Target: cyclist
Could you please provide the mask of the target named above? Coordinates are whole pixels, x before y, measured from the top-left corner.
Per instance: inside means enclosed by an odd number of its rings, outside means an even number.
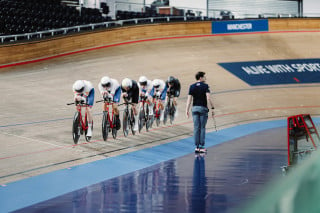
[[[105,100],[109,99],[113,101],[112,108],[114,113],[116,117],[116,129],[118,130],[121,128],[118,105],[120,101],[121,92],[121,88],[119,82],[115,79],[110,78],[107,76],[103,76],[105,77],[102,77],[99,84],[98,83],[98,87],[103,98]],[[103,106],[103,110],[106,111],[107,105],[108,104],[104,104]]]
[[[168,96],[172,95],[173,97],[173,105],[174,105],[176,110],[175,111],[175,115],[173,116],[177,117],[178,113],[177,106],[177,99],[180,95],[181,85],[180,86],[180,81],[176,78],[172,76],[169,76],[166,82],[166,85],[168,89],[167,93],[167,97],[166,101],[167,103]]]
[[[123,97],[125,102],[128,102],[130,99],[132,103],[132,107],[134,115],[135,122],[133,130],[136,131],[138,131],[138,112],[137,107],[136,107],[139,101],[139,88],[137,82],[128,78],[124,78],[126,79],[123,79],[121,85],[122,93],[122,97]]]
[[[152,81],[154,92],[154,97],[159,97],[160,103],[160,120],[163,121],[163,117],[164,117],[163,113],[162,113],[164,109],[164,102],[166,98],[166,94],[167,90],[166,84],[163,80],[159,79],[155,79]]]
[[[88,126],[87,135],[88,137],[92,137],[92,126],[93,120],[92,113],[92,109],[94,102],[94,95],[95,91],[93,86],[91,82],[90,81],[82,80],[78,80],[73,84],[74,100],[76,102],[78,102],[87,103],[89,107],[87,108],[88,118]]]
[[[152,81],[147,79],[145,76],[140,76],[138,86],[139,84],[140,92],[140,97],[146,97],[149,103],[148,102],[149,111],[149,115],[153,115],[153,107],[152,100],[154,91],[153,88]]]

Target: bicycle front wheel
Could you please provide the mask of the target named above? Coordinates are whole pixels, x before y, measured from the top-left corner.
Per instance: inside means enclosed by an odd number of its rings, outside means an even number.
[[[72,130],[73,140],[75,144],[77,144],[79,140],[81,133],[81,129],[80,116],[79,112],[76,112],[74,116]]]
[[[109,130],[109,125],[108,116],[107,112],[103,112],[102,125],[102,134],[104,141],[107,141]]]

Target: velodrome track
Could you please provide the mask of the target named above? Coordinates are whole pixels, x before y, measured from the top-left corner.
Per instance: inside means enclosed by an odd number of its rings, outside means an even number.
[[[319,93],[320,84],[298,84],[252,87],[220,67],[216,63],[266,60],[316,58],[320,56],[319,43],[318,39],[320,32],[278,32],[270,33],[218,36],[181,37],[172,39],[156,40],[133,43],[84,52],[35,63],[4,68],[0,70],[0,80],[2,95],[0,109],[0,184],[5,185],[11,182],[97,160],[150,147],[192,136],[192,120],[185,117],[185,105],[189,85],[194,82],[194,74],[200,70],[207,72],[207,82],[211,87],[216,110],[216,122],[218,130],[246,123],[268,120],[284,119],[292,114],[308,113],[314,116],[318,115],[320,106]],[[82,137],[78,145],[73,145],[71,130],[74,107],[66,106],[71,101],[73,96],[71,88],[74,81],[78,79],[90,80],[96,87],[101,77],[107,75],[120,81],[126,77],[137,79],[143,74],[150,78],[160,78],[165,79],[170,75],[178,77],[182,84],[181,96],[179,100],[179,115],[173,126],[162,126],[135,136],[129,135],[126,139],[120,131],[117,140],[110,139],[106,142],[102,141],[100,125],[102,104],[94,104],[94,130],[92,142],[86,143]],[[213,120],[208,120],[208,132],[214,131]],[[98,92],[96,92],[96,100],[100,99]]]

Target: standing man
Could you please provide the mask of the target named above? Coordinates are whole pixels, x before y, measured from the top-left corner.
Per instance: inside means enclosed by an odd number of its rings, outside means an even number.
[[[195,143],[196,149],[195,147],[195,152],[205,153],[206,149],[204,148],[205,142],[205,137],[206,125],[208,117],[209,108],[208,107],[208,103],[209,101],[212,111],[212,116],[214,116],[214,108],[213,103],[211,99],[209,86],[204,82],[206,81],[205,72],[199,71],[195,76],[196,80],[197,80],[195,84],[190,85],[189,90],[186,108],[186,115],[189,119],[189,114],[191,103],[193,100],[192,113],[193,120],[194,126],[194,135]]]

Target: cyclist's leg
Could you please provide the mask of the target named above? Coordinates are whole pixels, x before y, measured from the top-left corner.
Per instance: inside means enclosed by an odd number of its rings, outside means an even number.
[[[138,111],[137,107],[138,108],[137,106],[139,101],[139,90],[137,90],[136,93],[135,92],[132,96],[132,107],[134,115],[135,122],[134,127],[134,131],[138,131]]]
[[[88,121],[88,125],[87,136],[91,137],[92,135],[92,124],[93,122],[92,109],[94,102],[94,87],[89,93],[88,97],[87,98],[87,103],[89,106],[88,108],[87,106]]]
[[[160,106],[160,121],[163,121],[164,117],[164,113],[163,110],[164,112],[164,107],[165,103],[164,103],[166,99],[167,90],[166,88],[162,91],[159,102]]]
[[[147,98],[148,101],[149,113],[149,115],[153,115],[153,101],[154,89],[153,87],[148,96],[148,100]]]
[[[120,102],[121,92],[121,88],[119,87],[115,92],[114,96],[113,101],[114,102],[112,106],[113,108],[113,113],[115,114],[116,120],[116,128],[118,131],[121,127],[121,124],[119,114],[118,103]]]
[[[148,99],[147,103],[148,105],[149,111],[149,115],[153,115],[153,100],[152,96],[149,96]]]

